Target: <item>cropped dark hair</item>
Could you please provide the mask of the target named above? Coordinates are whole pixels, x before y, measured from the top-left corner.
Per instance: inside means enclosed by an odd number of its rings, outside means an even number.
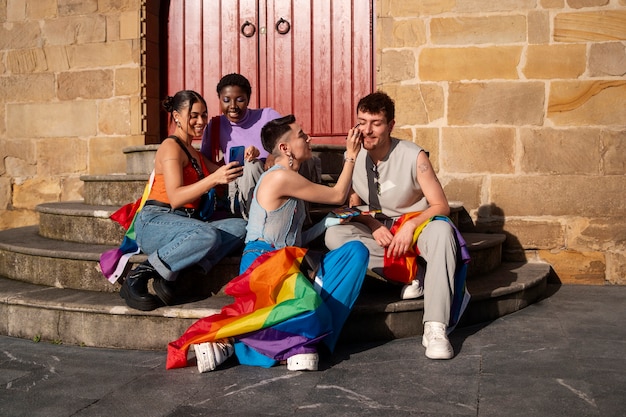
[[[218,96],[218,98],[222,91],[225,87],[232,86],[238,86],[244,91],[248,98],[252,97],[251,96],[252,90],[250,83],[248,79],[242,75],[237,73],[232,73],[222,77],[218,83],[216,88]]]
[[[176,111],[180,113],[183,109],[187,108],[191,109],[196,102],[201,102],[207,108],[206,102],[202,96],[198,93],[192,90],[181,90],[173,96],[168,96],[162,103],[163,107],[169,114],[173,116],[173,112]]]
[[[295,115],[291,114],[286,116],[272,120],[264,125],[261,131],[261,139],[263,147],[267,152],[272,153],[276,145],[283,136],[291,130],[290,125],[296,122]]]
[[[377,91],[366,96],[360,99],[357,106],[357,112],[360,111],[371,114],[384,113],[387,119],[387,123],[395,119],[395,105],[393,100],[385,92]]]

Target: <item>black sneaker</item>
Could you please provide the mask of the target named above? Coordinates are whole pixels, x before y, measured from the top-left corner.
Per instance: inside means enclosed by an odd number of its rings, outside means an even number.
[[[158,275],[152,266],[146,261],[130,272],[123,283],[120,291],[120,295],[125,301],[128,306],[135,309],[143,311],[151,311],[163,305],[157,297],[149,293],[147,287],[148,281],[156,275]]]
[[[175,303],[176,293],[175,289],[176,285],[175,281],[170,281],[166,280],[162,277],[156,273],[153,283],[153,287],[156,294],[159,299],[166,305],[172,305]]]

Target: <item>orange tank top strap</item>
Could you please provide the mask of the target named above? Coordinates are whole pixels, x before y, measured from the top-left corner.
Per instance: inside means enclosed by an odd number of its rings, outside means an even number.
[[[183,143],[180,138],[174,135],[171,135],[166,138],[171,138],[175,140],[186,154],[192,166],[196,172],[198,176],[198,180],[202,179],[206,176],[205,171],[208,174],[206,167],[204,166],[204,162],[201,157],[200,163],[193,157],[187,148]]]

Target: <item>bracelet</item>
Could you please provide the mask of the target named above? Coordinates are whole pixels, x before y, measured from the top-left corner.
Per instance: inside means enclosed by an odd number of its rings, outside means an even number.
[[[345,161],[348,162],[355,163],[355,158],[345,158]]]

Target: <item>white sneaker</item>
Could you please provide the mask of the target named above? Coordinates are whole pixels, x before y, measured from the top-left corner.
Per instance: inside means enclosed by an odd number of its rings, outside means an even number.
[[[420,282],[417,278],[409,284],[404,286],[401,291],[401,299],[405,300],[410,299],[414,299],[422,297],[424,294],[424,289],[423,282]]]
[[[426,322],[424,325],[424,332],[422,340],[422,344],[426,349],[425,355],[430,359],[451,359],[454,354],[453,349],[446,335],[447,326],[445,324],[437,322]]]
[[[287,359],[287,369],[291,371],[299,371],[304,370],[313,371],[317,371],[318,367],[319,357],[317,353],[306,353],[304,354],[297,354],[292,356]]]
[[[414,299],[419,298],[424,296],[424,285],[425,279],[426,265],[418,260],[418,266],[417,273],[413,281],[409,284],[404,286],[401,292],[401,299],[405,300],[408,299]]]
[[[230,340],[225,339],[214,342],[208,342],[194,345],[194,349],[197,360],[197,366],[200,373],[211,371],[224,362],[231,356],[234,354],[234,348]]]

